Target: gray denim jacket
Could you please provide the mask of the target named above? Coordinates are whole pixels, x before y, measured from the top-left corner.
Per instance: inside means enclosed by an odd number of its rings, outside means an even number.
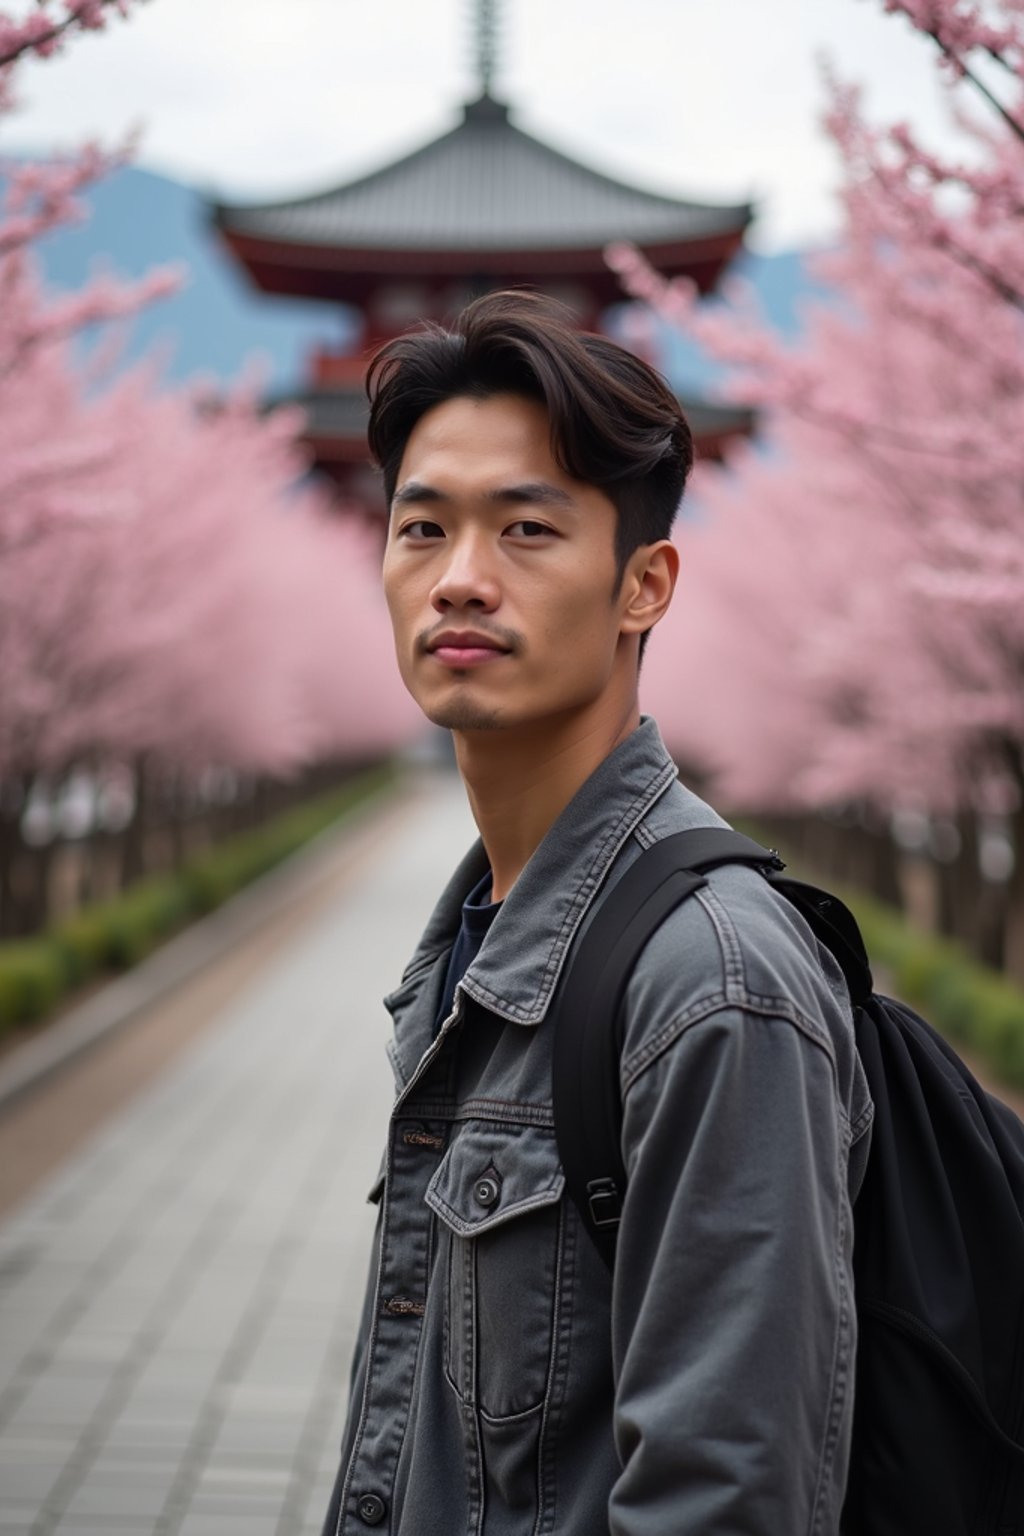
[[[565,1193],[552,1122],[550,1001],[569,945],[603,885],[618,878],[641,848],[677,830],[722,822],[680,783],[654,723],[647,719],[589,778],[548,834],[510,892],[435,1041],[435,1015],[463,899],[487,868],[481,846],[472,849],[445,890],[397,990],[385,1000],[395,1024],[389,1052],[398,1088],[383,1165],[378,1226],[339,1475],[325,1531],[350,1536],[375,1528],[402,1536],[601,1536],[831,1536],[838,1528],[850,1440],[855,1334],[851,1268],[851,1199],[864,1168],[871,1112],[841,975],[795,914],[755,871],[727,866],[667,919],[643,952],[628,989],[621,1079],[628,1186],[613,1282]]]

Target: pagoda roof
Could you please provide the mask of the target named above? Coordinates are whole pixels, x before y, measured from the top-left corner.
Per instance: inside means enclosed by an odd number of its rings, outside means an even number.
[[[366,440],[369,410],[366,394],[362,387],[334,388],[314,387],[280,396],[274,403],[301,407],[306,417],[305,436],[322,445],[334,442],[342,458],[368,460]],[[749,408],[725,402],[715,402],[680,394],[678,398],[698,447],[713,447],[734,437],[749,436],[756,426],[755,413]]]
[[[445,134],[373,173],[307,197],[280,202],[213,206],[213,220],[244,258],[262,245],[302,247],[311,257],[360,252],[479,256],[535,252],[600,251],[609,240],[625,240],[667,252],[677,247],[711,251],[724,243],[732,252],[753,215],[750,204],[709,205],[654,193],[603,174],[558,151],[512,124],[507,107],[486,93],[465,107],[462,121]]]

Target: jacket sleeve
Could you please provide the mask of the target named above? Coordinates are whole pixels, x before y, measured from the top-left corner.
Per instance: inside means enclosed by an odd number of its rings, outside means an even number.
[[[613,1288],[613,1353],[616,1381],[615,1434],[622,1470],[611,1495],[609,1515],[612,1536],[804,1536],[833,1536],[838,1529],[852,1412],[852,1232],[846,1173],[848,1137],[828,1047],[792,1019],[730,1006],[684,1027],[625,1085],[624,1148],[629,1176]]]

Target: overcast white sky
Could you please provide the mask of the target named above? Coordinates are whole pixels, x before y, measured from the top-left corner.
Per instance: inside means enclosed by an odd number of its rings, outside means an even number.
[[[826,238],[835,227],[835,159],[818,126],[825,95],[816,61],[825,53],[844,77],[864,83],[871,112],[881,120],[909,118],[939,146],[951,138],[930,44],[900,19],[883,15],[880,0],[502,0],[497,93],[512,102],[519,125],[608,172],[669,193],[730,201],[754,197],[761,209],[753,244],[769,250]],[[19,74],[20,111],[0,124],[0,150],[49,151],[94,135],[109,143],[136,124],[145,130],[137,162],[231,198],[278,196],[311,190],[371,169],[452,125],[460,103],[474,92],[473,0],[146,0],[127,21],[77,41],[61,58],[29,62]],[[31,0],[8,0],[7,9],[20,15]]]

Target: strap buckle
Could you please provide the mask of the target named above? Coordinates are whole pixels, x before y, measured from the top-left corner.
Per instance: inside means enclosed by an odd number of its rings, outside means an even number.
[[[588,1207],[592,1226],[596,1229],[605,1229],[617,1227],[620,1222],[622,1203],[620,1193],[613,1179],[607,1176],[587,1182]]]

